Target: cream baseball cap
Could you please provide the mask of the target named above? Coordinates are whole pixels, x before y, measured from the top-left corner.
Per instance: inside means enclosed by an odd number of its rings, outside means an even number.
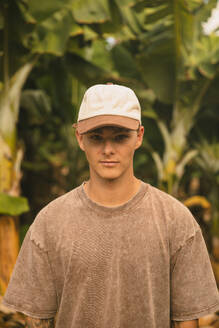
[[[138,129],[138,128],[141,123],[141,108],[138,100],[133,90],[127,87],[114,84],[99,84],[91,87],[85,92],[79,111],[77,123],[72,125],[78,129],[78,133],[82,134],[102,126],[116,126],[123,127],[134,130]]]

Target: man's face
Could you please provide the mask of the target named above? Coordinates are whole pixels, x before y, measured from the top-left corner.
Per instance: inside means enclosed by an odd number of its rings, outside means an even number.
[[[92,177],[97,176],[102,179],[113,180],[118,178],[125,174],[129,176],[133,174],[133,158],[135,150],[140,147],[143,137],[144,129],[142,125],[137,132],[132,130],[111,126],[107,126],[105,127],[96,129],[88,132],[82,135],[76,131],[76,135],[80,148],[85,152],[90,168],[90,173]]]

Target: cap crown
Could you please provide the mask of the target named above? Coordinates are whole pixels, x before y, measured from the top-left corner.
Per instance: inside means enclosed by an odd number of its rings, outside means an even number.
[[[84,120],[93,117],[103,115],[117,115],[132,118],[139,121],[141,124],[141,110],[139,102],[135,94],[131,89],[127,87],[114,84],[107,85],[99,84],[91,87],[87,90],[82,101],[80,108],[78,117],[78,121]]]

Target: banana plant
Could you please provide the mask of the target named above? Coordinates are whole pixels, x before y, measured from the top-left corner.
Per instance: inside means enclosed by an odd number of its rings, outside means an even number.
[[[166,101],[171,103],[173,108],[171,121],[169,126],[157,117],[157,123],[164,141],[164,152],[162,158],[158,153],[154,152],[152,154],[159,172],[159,180],[162,187],[166,188],[168,192],[177,195],[179,184],[186,166],[197,154],[197,149],[189,148],[187,139],[191,130],[195,123],[195,119],[198,112],[201,108],[202,102],[211,84],[212,79],[218,74],[219,52],[219,39],[212,36],[204,37],[201,26],[202,19],[209,13],[209,7],[213,4],[204,5],[202,1],[174,1],[173,11],[171,19],[173,20],[171,41],[173,46],[169,54],[169,60],[167,60],[167,66],[171,64],[174,68],[172,77],[174,84],[170,81],[167,85],[168,90],[164,93],[164,98],[161,94],[161,100]],[[152,50],[151,57],[153,57],[154,50]],[[143,62],[141,56],[139,61]],[[146,58],[144,53],[143,58]],[[150,78],[148,82],[150,85]],[[205,41],[210,40],[210,42]]]
[[[3,75],[0,93],[0,216],[0,292],[3,293],[6,287],[15,262],[19,247],[18,232],[18,221],[17,216],[28,210],[28,204],[26,198],[19,197],[20,191],[20,186],[21,172],[20,167],[23,154],[21,149],[17,147],[16,138],[16,124],[18,119],[20,98],[23,86],[34,65],[35,58],[32,58],[21,66],[12,74],[10,74],[9,65],[9,28],[8,24],[9,12],[8,4],[5,2],[1,7],[1,12],[4,19],[4,36],[3,51],[4,55],[3,60]]]
[[[159,0],[155,2],[147,1],[139,1],[135,4],[128,0],[117,3],[123,16],[127,23],[125,28],[121,29],[118,39],[130,52],[135,60],[138,70],[141,76],[140,80],[144,82],[145,89],[151,89],[155,95],[155,99],[148,110],[143,110],[143,116],[155,119],[163,141],[164,148],[161,154],[149,144],[145,143],[146,148],[151,154],[157,168],[158,183],[161,188],[176,196],[178,192],[181,179],[184,173],[186,165],[197,156],[197,150],[188,143],[188,137],[195,123],[197,115],[202,107],[202,102],[211,86],[212,81],[219,75],[219,38],[214,35],[205,36],[201,24],[208,19],[212,10],[217,5],[217,0],[211,0],[206,3],[201,0],[179,0],[169,1]],[[165,113],[159,115],[163,107],[163,111],[168,110],[169,119],[165,121]],[[160,111],[155,110],[159,107]]]
[[[199,166],[202,170],[204,175],[209,182],[211,187],[208,196],[209,201],[211,202],[212,220],[211,219],[212,225],[212,235],[219,236],[219,206],[218,202],[219,198],[219,142],[215,141],[211,142],[207,141],[207,139],[203,139],[196,147],[198,151],[198,155],[196,161]]]
[[[196,146],[199,152],[195,162],[199,165],[203,173],[203,176],[207,181],[209,185],[209,191],[207,197],[211,204],[211,210],[210,233],[210,245],[212,257],[211,258],[212,267],[214,272],[217,283],[219,282],[218,261],[218,253],[219,231],[219,202],[218,204],[219,196],[219,141],[213,141],[209,142],[208,140],[203,138],[200,143]]]
[[[14,265],[18,251],[18,220],[17,216],[28,210],[28,204],[26,199],[20,196],[20,180],[22,175],[20,168],[23,155],[23,150],[18,147],[16,126],[19,119],[20,101],[23,88],[32,71],[44,55],[60,57],[68,52],[73,56],[71,65],[79,70],[82,76],[86,75],[86,64],[90,67],[91,77],[98,71],[98,75],[105,74],[105,70],[98,70],[98,66],[87,63],[84,48],[91,42],[90,38],[99,35],[89,27],[91,24],[104,25],[104,29],[110,30],[109,22],[116,16],[116,9],[110,5],[109,0],[90,0],[84,3],[79,0],[66,0],[62,1],[56,0],[2,0],[0,4],[0,29],[3,36],[1,44],[3,63],[1,68],[0,93],[0,293],[4,293]],[[119,16],[117,18],[118,24],[120,24]]]

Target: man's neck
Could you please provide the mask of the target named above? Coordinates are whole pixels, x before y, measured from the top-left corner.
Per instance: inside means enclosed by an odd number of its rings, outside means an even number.
[[[90,199],[104,206],[117,206],[123,204],[132,198],[138,191],[140,187],[141,181],[137,179],[134,175],[131,179],[122,183],[122,181],[117,181],[97,180],[93,181],[92,178],[86,183],[84,187],[85,191]]]

